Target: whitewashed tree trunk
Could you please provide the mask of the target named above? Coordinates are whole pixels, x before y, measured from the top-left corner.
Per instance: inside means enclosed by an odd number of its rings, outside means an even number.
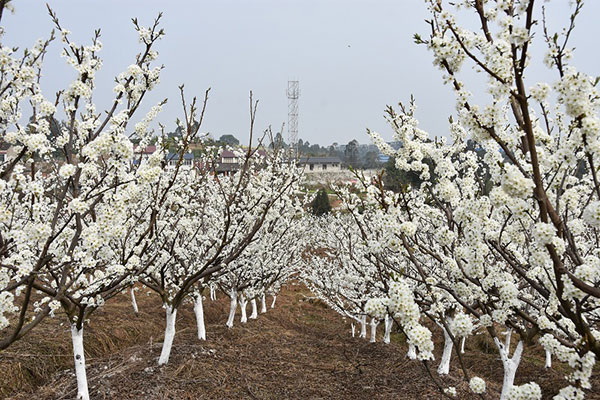
[[[83,343],[83,325],[81,329],[77,329],[76,324],[71,324],[71,331],[73,350],[74,359],[77,384],[77,400],[89,400],[89,393],[87,380],[84,350]]]
[[[197,331],[199,340],[206,340],[206,331],[204,318],[203,305],[203,301],[202,296],[203,295],[199,294],[195,296],[194,305],[194,311],[196,319],[197,325]]]
[[[355,336],[355,324],[353,323],[351,323],[351,332],[353,339]]]
[[[210,286],[210,297],[211,301],[215,301],[216,299],[216,291],[214,287],[212,286]]]
[[[416,346],[413,344],[409,344],[408,352],[407,353],[407,357],[412,360],[415,360],[417,357],[416,350]]]
[[[274,294],[273,297],[272,303],[270,308],[272,308],[270,309],[274,308],[276,301],[277,297],[278,296]]]
[[[503,365],[504,371],[504,376],[502,390],[500,400],[507,400],[511,389],[513,387],[515,375],[520,362],[523,350],[523,342],[519,341],[512,357],[509,357],[510,348],[511,330],[509,330],[506,335],[505,343],[503,344],[498,338],[494,337],[494,342],[498,348]]]
[[[387,344],[389,344],[390,343],[391,331],[393,323],[392,318],[388,315],[386,315],[384,322],[384,328],[385,326],[384,333],[383,342]]]
[[[230,307],[229,316],[226,325],[228,328],[232,328],[234,323],[235,312],[237,305],[237,295],[236,291],[232,289],[230,295]]]
[[[361,323],[361,331],[359,337],[362,338],[366,338],[367,332],[367,324],[366,319],[367,319],[366,315],[362,315],[364,316],[361,316],[360,325]]]
[[[446,375],[449,373],[451,357],[452,353],[453,346],[453,342],[449,334],[445,328],[443,328],[444,338],[444,345],[443,352],[440,363],[438,367],[438,375]]]
[[[465,346],[466,336],[463,336],[461,342],[461,346],[460,353],[463,354],[465,353]]]
[[[251,301],[252,312],[249,318],[252,319],[257,319],[258,316],[257,303],[255,298],[254,297]]]
[[[552,368],[552,356],[550,351],[546,350],[545,351],[545,368]]]
[[[242,294],[241,293],[239,297],[240,301],[240,305],[241,315],[240,322],[242,323],[246,323],[247,321],[247,315],[246,311],[247,301],[246,297]]]
[[[130,290],[131,300],[133,309],[135,314],[138,314],[139,312],[138,306],[136,300],[134,287],[131,287]]]
[[[267,311],[266,301],[266,297],[264,293],[262,293],[261,298],[261,308],[260,312],[262,313],[266,313]]]
[[[175,328],[177,309],[176,309],[169,305],[165,305],[166,311],[166,323],[164,339],[161,352],[158,363],[160,365],[164,365],[168,363],[173,342],[175,334]]]
[[[376,341],[376,332],[379,321],[374,318],[371,318],[370,327],[370,343],[375,343]]]

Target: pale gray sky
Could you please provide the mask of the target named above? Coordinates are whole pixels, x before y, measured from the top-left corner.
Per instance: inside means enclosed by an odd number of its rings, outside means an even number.
[[[445,135],[448,119],[454,108],[453,92],[442,84],[441,74],[432,65],[431,56],[425,47],[413,44],[412,35],[417,32],[426,36],[427,27],[423,20],[428,17],[424,2],[420,0],[173,0],[57,0],[50,2],[65,28],[70,30],[76,43],[88,43],[95,28],[102,28],[104,68],[98,79],[99,88],[95,94],[98,107],[104,107],[112,97],[113,77],[130,65],[140,47],[130,19],[136,16],[143,25],[149,25],[160,10],[164,12],[163,25],[167,35],[157,48],[160,53],[159,62],[165,64],[160,86],[149,96],[139,117],[160,99],[168,97],[169,103],[158,119],[169,127],[181,112],[177,86],[184,82],[188,96],[201,95],[208,86],[213,87],[203,131],[210,131],[215,137],[232,132],[242,141],[246,141],[248,129],[248,94],[251,89],[260,101],[256,128],[261,130],[272,124],[275,130],[287,119],[287,99],[285,93],[288,79],[299,79],[301,88],[299,138],[326,146],[334,141],[343,144],[355,138],[362,143],[367,143],[366,127],[376,130],[389,139],[391,133],[382,116],[385,105],[405,101],[414,93],[419,106],[418,118],[431,135]],[[52,26],[44,1],[23,0],[15,2],[16,14],[6,13],[3,22],[7,32],[3,44],[29,48],[37,38],[48,36]],[[588,0],[571,44],[576,46],[575,65],[591,75],[600,75],[600,59],[598,52],[600,1]],[[59,56],[61,43],[57,40],[51,47],[51,55],[46,62],[45,75],[42,85],[47,96],[52,98],[55,91],[68,85],[74,75]],[[568,22],[569,0],[556,0],[548,5],[551,25],[558,30]],[[533,71],[530,84],[543,79],[556,78],[540,67]]]

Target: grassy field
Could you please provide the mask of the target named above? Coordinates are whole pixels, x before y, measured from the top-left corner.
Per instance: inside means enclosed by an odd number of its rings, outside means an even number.
[[[94,315],[84,331],[90,393],[93,399],[425,399],[443,399],[422,363],[405,359],[407,347],[401,334],[393,334],[392,344],[374,343],[350,336],[349,323],[317,301],[313,300],[302,285],[289,285],[278,297],[276,307],[245,324],[240,324],[238,315],[233,329],[225,328],[229,300],[220,293],[217,301],[206,300],[207,341],[201,342],[196,338],[195,323],[191,303],[178,311],[177,331],[169,365],[159,368],[156,363],[160,352],[164,322],[164,314],[157,297],[138,293],[139,315],[134,315],[126,293],[114,299]],[[14,399],[72,399],[76,394],[76,385],[72,363],[70,336],[66,325],[60,316],[49,320],[31,335],[0,354],[0,397]],[[467,340],[465,360],[469,372],[485,378],[488,384],[488,398],[497,400],[502,378],[502,368],[495,347],[480,335]],[[517,373],[517,385],[534,380],[542,386],[545,398],[551,398],[565,383],[563,377],[564,367],[556,362],[553,370],[544,370],[541,350],[531,346],[525,350],[524,359]],[[459,399],[472,399],[457,363],[453,358],[451,376],[444,378],[444,385],[457,387]],[[597,372],[594,377],[596,391],[600,386],[600,380]],[[590,393],[588,399],[599,399],[600,395]]]

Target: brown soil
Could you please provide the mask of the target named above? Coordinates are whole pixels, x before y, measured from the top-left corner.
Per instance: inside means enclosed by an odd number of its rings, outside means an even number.
[[[239,314],[233,329],[224,327],[229,302],[221,293],[218,300],[205,302],[208,341],[197,340],[192,306],[188,304],[178,311],[177,332],[169,364],[163,367],[157,367],[164,325],[164,313],[156,296],[137,295],[141,315],[134,316],[127,294],[123,294],[95,313],[84,331],[90,390],[92,399],[432,399],[442,398],[422,363],[405,359],[407,348],[400,334],[393,334],[392,344],[370,343],[363,339],[350,337],[349,323],[318,301],[312,300],[305,288],[299,285],[290,285],[278,296],[276,307],[243,325],[239,323]],[[0,397],[15,399],[73,399],[77,393],[72,363],[70,336],[66,325],[58,317],[49,320],[30,335],[0,354]],[[465,363],[470,373],[483,377],[488,383],[488,399],[497,398],[502,378],[502,367],[494,347],[481,336],[468,340]],[[545,398],[549,398],[567,383],[563,379],[565,367],[557,363],[552,370],[543,370],[543,358],[539,349],[527,348],[518,372],[517,385],[534,380],[542,386]],[[473,398],[461,376],[457,360],[453,358],[451,376],[444,378],[444,386],[456,386],[461,400]],[[600,387],[600,380],[596,372],[594,388]],[[589,393],[587,399],[599,399],[600,395]]]

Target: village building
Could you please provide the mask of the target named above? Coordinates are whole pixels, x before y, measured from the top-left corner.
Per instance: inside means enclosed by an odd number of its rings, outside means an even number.
[[[156,153],[156,146],[152,145],[144,147],[143,148],[139,146],[135,145],[133,151],[134,153],[133,164],[136,165],[142,160],[147,160],[155,151]]]
[[[301,157],[298,161],[298,167],[304,167],[305,172],[309,173],[324,172],[338,172],[342,171],[342,161],[337,157]]]
[[[176,166],[180,158],[180,154],[178,153],[168,153],[165,158],[166,162],[168,166]],[[190,167],[194,165],[194,154],[192,153],[184,153],[183,155],[183,159],[181,165],[184,166],[190,166]]]

